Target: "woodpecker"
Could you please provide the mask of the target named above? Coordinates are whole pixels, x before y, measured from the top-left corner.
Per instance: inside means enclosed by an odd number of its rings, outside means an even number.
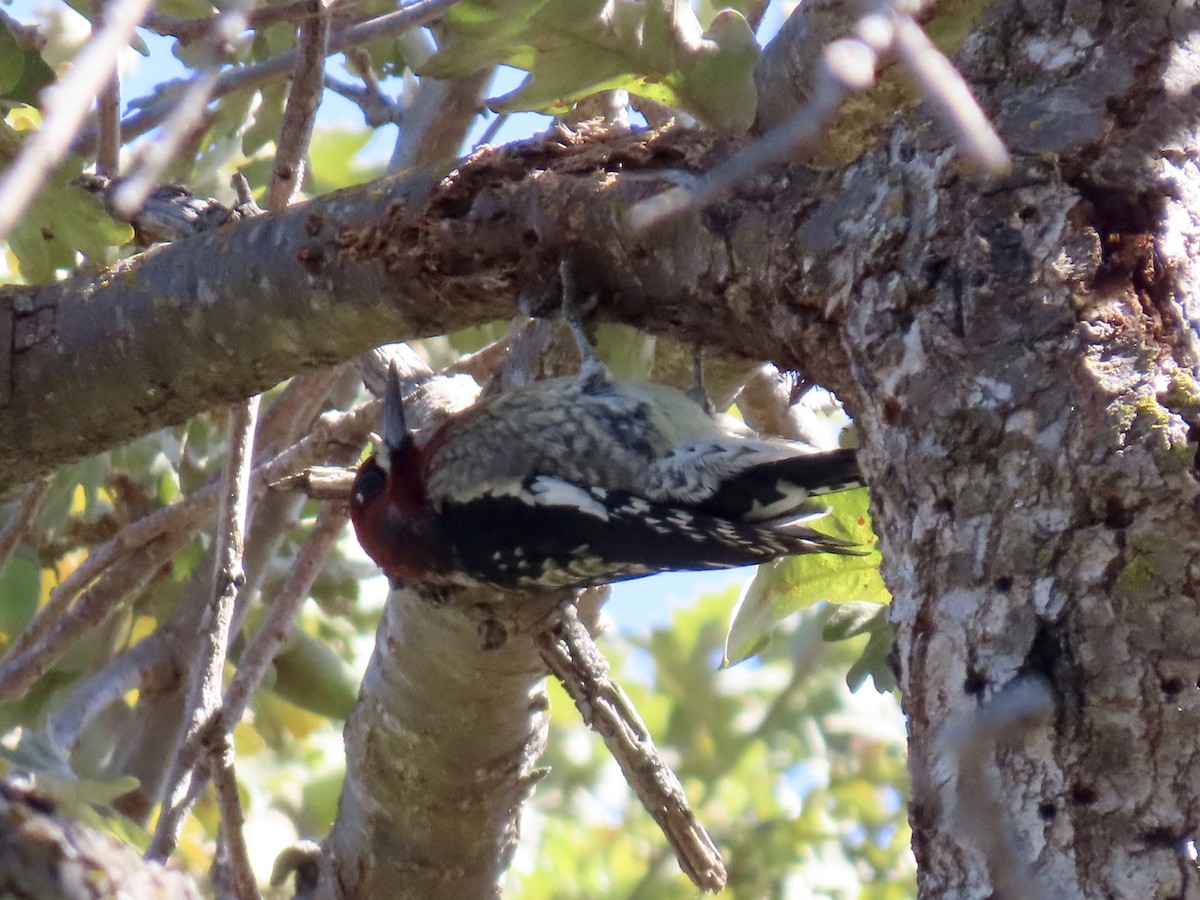
[[[761,563],[800,553],[857,554],[852,543],[811,530],[803,521],[825,513],[809,497],[861,484],[855,450],[815,452],[803,444],[758,437],[728,417],[715,417],[679,390],[663,385],[614,379],[597,359],[586,359],[580,375],[539,381],[481,401],[443,423],[421,447],[406,426],[399,378],[393,366],[386,390],[383,436],[373,455],[360,466],[353,485],[351,516],[360,544],[381,569],[392,578],[513,590],[580,588],[671,570],[707,570]]]

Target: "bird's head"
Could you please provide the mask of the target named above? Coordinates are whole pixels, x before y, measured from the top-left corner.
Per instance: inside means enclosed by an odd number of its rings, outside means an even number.
[[[361,464],[354,480],[350,505],[350,517],[360,544],[371,559],[388,574],[401,577],[420,577],[429,566],[435,563],[437,554],[428,546],[431,536],[423,533],[432,516],[425,495],[421,453],[407,427],[399,377],[394,364],[390,367],[385,395],[383,435],[376,438],[374,453]]]

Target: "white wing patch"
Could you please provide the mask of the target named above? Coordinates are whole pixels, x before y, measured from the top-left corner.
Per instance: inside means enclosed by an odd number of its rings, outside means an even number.
[[[548,476],[539,476],[532,481],[528,489],[521,492],[520,496],[528,502],[538,506],[548,506],[571,507],[604,521],[610,520],[608,510],[596,497],[593,492],[565,480]]]

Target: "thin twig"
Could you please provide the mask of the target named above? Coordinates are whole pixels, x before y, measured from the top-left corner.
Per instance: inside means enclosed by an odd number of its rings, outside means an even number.
[[[74,180],[74,184],[103,200],[111,215],[134,226],[136,242],[141,246],[170,242],[221,226],[231,221],[246,217],[246,211],[239,205],[228,207],[214,199],[193,196],[186,188],[178,185],[158,184],[131,215],[121,215],[111,205],[111,195],[120,181],[96,174],[85,173]]]
[[[130,689],[144,684],[177,656],[180,637],[178,626],[168,623],[117,656],[102,668],[73,686],[66,698],[48,717],[46,730],[53,744],[68,754],[96,716]],[[276,441],[291,440],[303,429],[307,429],[319,411],[318,403],[328,394],[330,383],[347,374],[344,366],[327,372],[310,373],[310,379],[299,383],[294,379],[261,419],[256,444],[265,452],[272,450],[264,444],[273,436]],[[309,545],[317,540],[311,536],[296,555],[292,573],[320,570],[319,552]],[[256,590],[256,572],[249,567],[258,540],[275,540],[258,533],[256,524],[249,531],[247,549],[247,581],[242,590],[242,595],[252,595]],[[279,604],[292,596],[291,591],[308,590],[302,584],[294,584],[295,573],[279,589],[273,604]],[[343,474],[342,488],[335,499],[348,500],[353,471],[331,466],[329,471]],[[356,452],[353,445],[339,449],[335,456],[353,456]],[[255,518],[257,524],[262,507],[257,506]],[[189,639],[194,630],[184,624]],[[274,422],[267,421],[272,412],[277,413]],[[238,617],[235,611],[234,629],[238,628]],[[279,527],[291,527],[287,522],[281,522]],[[235,678],[231,690],[239,681]]]
[[[221,485],[213,482],[177,503],[157,510],[128,525],[98,548],[51,593],[50,601],[18,637],[0,662],[0,703],[20,697],[58,656],[46,661],[40,657],[48,648],[61,655],[65,639],[75,640],[98,620],[96,610],[105,610],[145,582],[130,582],[130,573],[139,573],[148,579],[179,548],[185,545],[198,525],[214,511],[219,501]],[[345,412],[332,412],[321,415],[309,433],[285,450],[258,464],[252,471],[251,490],[254,497],[326,458],[331,447],[360,448],[379,419],[380,402],[372,401]],[[75,596],[103,573],[104,577],[75,602],[81,609],[68,611]],[[163,537],[162,544],[148,546]],[[105,572],[120,561],[111,574]]]
[[[710,892],[721,891],[727,880],[727,871],[716,846],[691,809],[677,777],[660,754],[642,720],[621,688],[609,678],[607,663],[578,617],[572,604],[564,604],[557,622],[534,639],[543,660],[567,690],[588,726],[601,735],[635,793],[669,840],[680,866],[698,888]]]
[[[234,604],[244,577],[241,560],[245,524],[250,494],[251,460],[258,401],[256,397],[231,409],[229,419],[229,446],[223,474],[218,553],[215,562],[213,595],[206,619],[185,707],[188,717],[177,747],[196,739],[219,713],[222,699],[222,674],[226,656]],[[182,803],[188,792],[190,772],[177,760],[165,785],[159,822],[147,853],[149,859],[166,860],[175,848],[186,811]]]
[[[962,75],[954,65],[933,43],[918,23],[908,16],[899,15],[894,18],[894,48],[919,87],[922,95],[957,138],[965,156],[989,174],[1008,172],[1011,162],[1005,146],[976,100]]]
[[[115,70],[118,52],[129,43],[136,27],[153,0],[116,0],[107,9],[104,25],[75,59],[69,73],[43,93],[43,123],[41,129],[24,144],[21,151],[0,180],[0,240],[6,239],[42,186],[47,176],[61,161],[93,101]]]
[[[146,29],[158,34],[175,38],[185,46],[209,35],[217,16],[188,19],[152,10],[145,17],[142,24]],[[309,0],[293,0],[293,2],[257,8],[248,12],[246,18],[246,28],[251,31],[260,31],[285,22],[290,22],[299,25],[312,14]],[[355,7],[363,4],[367,0],[335,0],[330,6],[331,10],[335,8],[338,14],[344,15]]]
[[[194,19],[187,19],[152,10],[145,16],[142,26],[157,34],[176,38],[183,45],[187,45],[210,35],[220,15]],[[295,2],[263,7],[249,11],[246,16],[246,29],[258,31],[286,22],[300,22],[312,13],[309,0],[295,0]]]
[[[346,514],[343,504],[322,504],[313,528],[297,553],[288,575],[272,599],[269,612],[258,631],[245,648],[238,660],[237,671],[226,692],[222,715],[227,729],[232,729],[243,715],[251,697],[272,665],[346,521]]]
[[[289,445],[310,426],[315,418],[322,410],[330,391],[343,375],[344,365],[330,369],[310,371],[293,376],[277,396],[273,399],[260,418],[259,432],[255,439],[258,455],[277,453]]]
[[[363,114],[365,124],[375,129],[389,124],[401,125],[404,112],[403,107],[380,89],[377,79],[369,81],[364,77],[364,85],[356,85],[326,76],[326,87],[359,107]]]
[[[97,114],[99,133],[99,140],[97,150],[96,171],[98,175],[111,178],[115,177],[119,174],[120,136],[120,84],[119,71],[114,68],[112,75],[107,79],[97,101]],[[106,8],[111,5],[110,0],[95,0],[96,14],[93,36],[97,26],[101,26],[106,19]]]
[[[49,485],[49,479],[39,479],[29,483],[22,488],[10,516],[0,528],[0,573],[4,569],[18,544],[23,539],[39,510]]]
[[[270,611],[262,625],[239,659],[236,674],[225,694],[221,711],[211,727],[211,733],[230,734],[245,712],[253,695],[270,669],[346,520],[343,504],[324,504],[313,529],[298,553],[289,575],[272,599]],[[178,752],[177,765],[192,772],[187,794],[182,804],[185,813],[194,806],[209,778],[214,775],[213,760],[202,755],[202,740],[185,742]]]
[[[346,67],[361,79],[362,86],[335,81],[327,76],[326,83],[332,90],[355,103],[362,110],[366,124],[376,129],[388,124],[401,125],[405,112],[404,106],[382,89],[369,51],[362,47],[354,47],[345,51]]]
[[[66,698],[47,716],[46,733],[51,743],[65,758],[70,754],[84,732],[97,716],[133,688],[142,685],[170,657],[176,653],[178,634],[167,626],[162,626],[131,648],[121,653],[96,672],[74,684]]]
[[[266,620],[240,658],[237,673],[225,695],[220,715],[212,727],[230,734],[243,715],[251,697],[267,672],[345,522],[345,504],[348,494],[337,499],[341,502],[323,505],[313,530],[295,558],[291,572],[270,603],[271,610]],[[183,809],[190,810],[198,800],[212,773],[212,761],[200,752],[202,748],[194,741],[180,748],[177,757],[179,768],[192,770],[189,790],[183,801]],[[333,456],[349,461],[358,452],[355,446],[342,446]],[[426,378],[431,373],[410,351],[410,362],[417,363],[418,378]],[[235,612],[235,627],[240,628],[238,616],[240,607]],[[419,419],[422,411],[414,409]]]
[[[104,620],[124,599],[138,592],[160,573],[161,566],[190,540],[190,531],[179,531],[159,537],[135,550],[107,571],[81,595],[72,607],[49,619],[35,640],[25,641],[6,655],[0,668],[0,703],[21,697],[70,647],[73,643]]]
[[[289,204],[302,183],[305,159],[316,113],[323,90],[324,67],[329,31],[329,19],[323,0],[309,0],[312,15],[304,20],[300,28],[297,60],[277,143],[277,149],[267,196],[267,210],[278,213]]]
[[[243,710],[227,716],[221,691],[221,675],[239,588],[244,580],[241,557],[250,488],[251,455],[260,399],[257,395],[231,411],[230,434],[239,436],[237,466],[238,492],[230,497],[240,503],[239,514],[228,518],[229,535],[219,553],[218,570],[226,580],[218,601],[222,640],[213,641],[210,662],[218,667],[206,676],[206,686],[192,697],[204,702],[182,739],[164,797],[163,812],[148,854],[166,859],[174,849],[183,822],[204,783],[194,754],[183,752],[196,741],[209,719],[214,730],[208,743],[204,769],[216,774],[222,821],[222,833],[228,850],[229,878],[237,897],[258,897],[241,830],[242,815],[233,778],[232,730]],[[277,145],[276,160],[267,199],[268,210],[276,213],[287,207],[301,180],[305,156],[322,90],[329,21],[323,0],[310,0],[312,17],[306,18],[300,29],[299,52]],[[235,456],[235,443],[231,437],[230,458]],[[231,462],[227,478],[235,473]]]
[[[205,742],[210,769],[216,774],[215,784],[221,825],[220,832],[226,853],[216,855],[214,881],[220,883],[227,880],[236,900],[258,900],[259,894],[242,831],[244,820],[234,774],[234,750],[231,730],[223,725],[223,671],[235,614],[245,577],[243,559],[250,504],[249,482],[261,395],[256,395],[231,408],[229,416],[230,444],[224,475],[228,492],[222,504],[215,582],[218,588],[215,604],[221,639],[213,638],[212,645],[216,652],[201,693],[192,692],[190,699],[203,695],[205,705],[212,704],[211,712],[196,721],[213,722],[212,739]],[[249,184],[239,175],[236,188],[242,202],[252,202]],[[191,766],[180,766],[194,789],[196,785]],[[180,826],[191,808],[191,803],[179,810]]]
[[[790,648],[789,655],[794,661],[787,684],[776,693],[753,727],[741,733],[738,740],[721,758],[715,771],[711,771],[701,790],[699,806],[706,806],[716,795],[724,777],[735,770],[751,747],[766,740],[768,735],[777,731],[781,726],[781,720],[795,704],[797,695],[807,684],[813,672],[822,665],[830,646],[823,639],[818,629],[807,629],[802,634],[800,643]],[[647,862],[643,876],[629,892],[626,900],[639,900],[656,895],[657,873],[667,861],[668,851],[664,848],[654,854]]]
[[[91,551],[88,558],[52,591],[49,602],[19,636],[0,662],[0,676],[7,672],[9,665],[43,634],[55,626],[77,594],[116,561],[164,535],[190,534],[218,505],[221,485],[213,482],[176,504],[161,508],[124,527],[113,538]],[[347,412],[328,413],[320,417],[311,432],[285,450],[257,465],[253,471],[251,484],[255,496],[324,459],[330,446],[361,447],[378,419],[380,404],[376,401],[360,405]],[[7,682],[0,678],[0,702],[18,696]]]
[[[795,111],[789,118],[743,150],[712,170],[688,187],[677,187],[639,202],[628,213],[628,222],[633,229],[642,230],[670,217],[698,208],[716,199],[728,189],[771,164],[787,158],[799,148],[818,139],[847,93],[853,90],[864,90],[873,83],[877,53],[861,41],[847,39],[833,42],[824,48],[814,90],[808,102]]]
[[[330,55],[386,37],[393,37],[414,28],[429,24],[443,15],[459,0],[418,0],[404,8],[331,34],[327,51]],[[260,86],[287,75],[293,70],[300,52],[292,50],[270,60],[233,69],[220,76],[212,87],[210,99],[217,99],[235,91]],[[145,98],[130,105],[141,106],[140,112],[122,121],[122,137],[126,142],[156,127],[175,109],[177,94],[162,98]],[[91,151],[97,138],[95,128],[83,131],[73,146],[76,151],[85,154]]]
[[[475,149],[491,143],[502,126],[508,121],[509,113],[500,113],[495,116],[482,133],[475,145]]]
[[[221,885],[223,875],[228,874],[228,887],[235,900],[259,900],[260,895],[243,832],[244,816],[240,802],[235,771],[233,738],[229,731],[214,732],[206,757],[211,761],[215,791],[220,817],[220,836],[225,852],[217,856],[214,867],[220,862],[222,871],[214,875],[214,881]]]
[[[165,535],[189,534],[216,507],[217,493],[216,485],[210,485],[187,500],[158,510],[123,527],[113,538],[89,552],[89,556],[52,590],[47,603],[16,639],[0,662],[0,702],[18,696],[9,680],[3,677],[15,660],[26,653],[43,635],[57,626],[76,596],[118,560],[130,553],[137,552],[151,542]]]

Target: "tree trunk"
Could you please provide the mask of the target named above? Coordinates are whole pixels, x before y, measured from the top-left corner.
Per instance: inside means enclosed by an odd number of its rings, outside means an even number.
[[[1196,249],[1198,206],[1196,13],[1192,5],[1160,2],[995,3],[961,61],[1015,158],[1012,175],[984,184],[959,175],[943,139],[905,124],[854,169],[853,180],[873,197],[869,215],[846,229],[870,228],[876,243],[870,258],[823,260],[827,267],[850,266],[844,343],[855,383],[853,411],[862,432],[898,637],[896,662],[910,729],[911,815],[922,897],[1014,897],[1179,898],[1200,896],[1192,842],[1199,826],[1200,520],[1196,517],[1200,397],[1196,377]],[[1022,673],[1036,673],[1050,684],[1057,706],[1022,742],[995,754],[998,780],[980,785],[957,751],[965,728],[982,727],[993,698]],[[994,846],[986,837],[1008,831],[1013,837]],[[997,802],[1007,821],[987,816]]]
[[[326,862],[321,897],[374,897],[420,900],[496,897],[517,843],[521,807],[540,776],[535,766],[544,747],[548,725],[545,668],[530,638],[558,605],[555,597],[527,602],[511,597],[512,606],[499,607],[510,621],[494,619],[496,595],[455,593],[450,603],[438,603],[428,595],[404,588],[391,593],[378,630],[375,651],[356,706],[346,725],[347,773],[334,829],[325,844]]]

